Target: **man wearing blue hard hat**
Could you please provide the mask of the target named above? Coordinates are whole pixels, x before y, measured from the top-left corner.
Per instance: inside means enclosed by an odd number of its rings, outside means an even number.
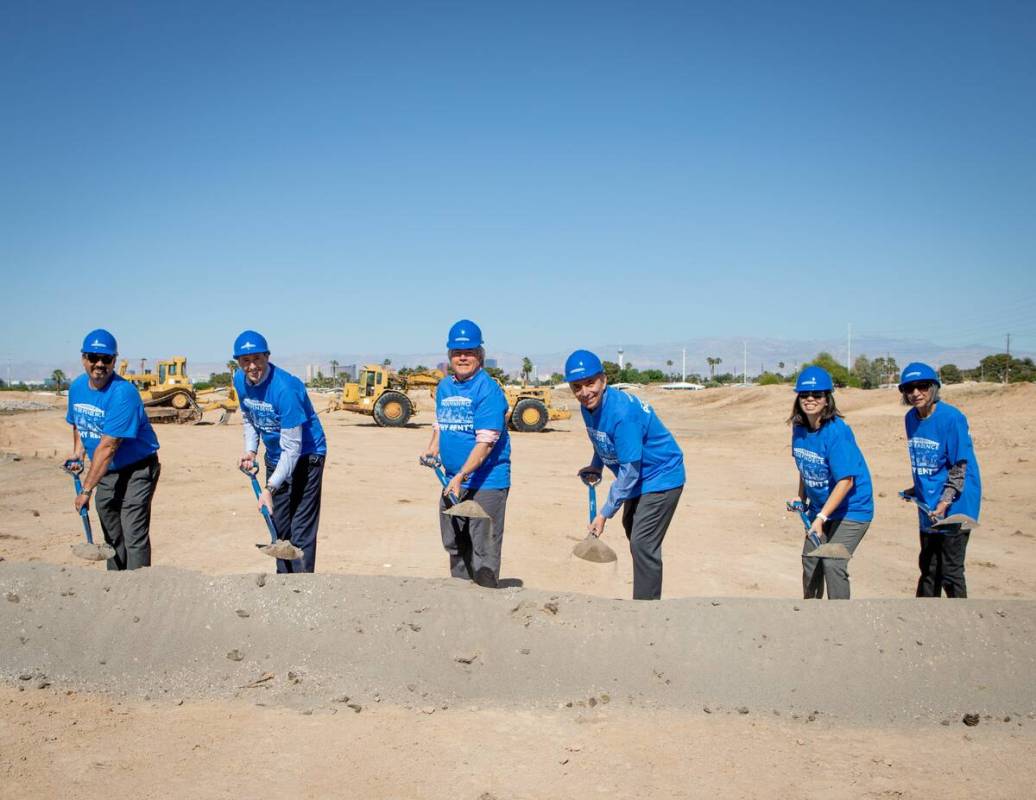
[[[277,559],[277,573],[314,572],[326,446],[324,431],[301,380],[273,364],[266,339],[255,330],[245,330],[235,339],[233,354],[240,368],[234,375],[234,385],[240,400],[244,434],[244,453],[239,462],[240,469],[251,470],[256,469],[260,438],[265,448],[266,483],[258,502],[271,513],[279,538],[288,540],[302,551],[303,557],[295,560]]]
[[[582,415],[594,453],[591,464],[579,470],[578,475],[587,485],[601,481],[602,467],[607,466],[615,475],[607,500],[588,528],[588,533],[600,537],[607,522],[622,506],[622,521],[630,546],[634,572],[633,599],[660,599],[662,584],[662,543],[679,501],[685,481],[683,454],[672,435],[659,419],[651,407],[638,398],[608,386],[602,363],[593,352],[578,349],[567,358],[564,376],[581,407]]]
[[[940,400],[940,381],[938,373],[926,363],[914,362],[904,367],[898,387],[905,405],[912,406],[905,416],[905,427],[913,480],[913,485],[902,493],[904,497],[918,503],[920,547],[919,564],[920,575],[916,591],[916,597],[939,597],[944,592],[948,598],[966,598],[965,557],[972,524],[978,520],[981,502],[981,476],[965,415],[953,406]],[[948,515],[971,521],[951,524]]]
[[[145,412],[138,390],[114,372],[118,348],[114,336],[105,329],[95,329],[85,336],[81,350],[84,373],[69,386],[66,421],[73,427],[73,453],[68,462],[71,471],[82,472],[84,457],[89,457],[90,464],[82,483],[82,493],[74,500],[77,511],[88,507],[93,499],[106,541],[116,552],[106,563],[109,570],[135,569],[151,565],[150,521],[152,501],[161,470],[157,455],[159,443]]]
[[[451,575],[489,587],[497,587],[500,572],[506,505],[510,484],[510,444],[506,421],[507,399],[497,382],[483,369],[485,353],[481,328],[470,320],[460,320],[450,328],[446,345],[452,374],[439,382],[436,392],[436,416],[431,440],[422,457],[425,461],[439,459],[449,482],[439,498],[439,521],[443,545],[449,556]],[[451,496],[463,501],[474,500],[488,515],[488,519],[445,515]]]

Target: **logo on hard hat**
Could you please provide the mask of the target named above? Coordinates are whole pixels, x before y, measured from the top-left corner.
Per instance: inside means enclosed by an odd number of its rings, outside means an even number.
[[[240,347],[240,349],[244,350],[245,349],[251,349],[257,347],[257,345],[249,341],[250,342],[243,343]]]
[[[95,339],[90,345],[92,347],[96,346],[97,347],[105,347],[106,343]]]
[[[905,377],[921,376],[919,375],[922,374],[918,371],[912,371],[914,372],[907,373]]]
[[[810,377],[812,378],[802,381],[803,386],[804,385],[815,385],[816,383],[816,378]]]

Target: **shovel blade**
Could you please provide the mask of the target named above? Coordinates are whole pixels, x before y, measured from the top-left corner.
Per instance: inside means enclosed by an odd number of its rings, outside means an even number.
[[[573,555],[587,561],[598,563],[609,563],[617,561],[617,556],[614,550],[609,546],[598,538],[592,535],[588,535],[575,545],[572,551]]]
[[[828,558],[848,560],[853,556],[844,545],[840,543],[833,543],[829,542],[821,545],[807,554],[805,554],[809,557]]]
[[[280,560],[292,560],[301,559],[304,555],[302,550],[294,545],[289,540],[278,539],[277,541],[269,544],[257,547],[261,552],[267,555]]]
[[[110,545],[104,544],[93,544],[82,542],[71,547],[74,556],[89,561],[105,561],[115,556],[115,551]]]
[[[975,520],[967,515],[958,513],[958,514],[949,515],[932,526],[934,528],[946,527],[958,524],[965,528],[972,529],[977,528],[980,524]]]
[[[481,506],[481,505],[473,500],[465,500],[451,506],[442,512],[444,515],[484,519],[490,519],[489,515]]]

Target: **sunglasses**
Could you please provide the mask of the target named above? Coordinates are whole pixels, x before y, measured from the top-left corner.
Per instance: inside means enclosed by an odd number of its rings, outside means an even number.
[[[935,384],[931,381],[920,381],[916,382],[912,382],[904,385],[901,389],[902,394],[907,395],[911,394],[915,390],[926,392],[930,390]]]
[[[110,355],[94,353],[84,353],[83,355],[91,364],[95,364],[99,362],[104,365],[111,365],[115,359],[115,355]]]
[[[822,399],[827,397],[827,391],[804,391],[798,393],[798,399]]]

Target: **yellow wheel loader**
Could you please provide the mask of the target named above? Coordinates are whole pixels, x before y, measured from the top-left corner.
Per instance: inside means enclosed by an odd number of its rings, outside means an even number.
[[[368,364],[361,369],[357,383],[346,383],[342,388],[340,397],[332,400],[326,411],[342,410],[373,416],[377,425],[384,427],[404,427],[419,410],[407,393],[417,389],[427,389],[433,398],[436,385],[445,377],[441,371],[433,370],[400,375],[388,370],[382,365]],[[518,387],[502,386],[508,401],[507,421],[512,430],[523,432],[537,432],[543,430],[549,421],[570,418],[572,414],[566,408],[552,406],[552,390],[548,387]]]

